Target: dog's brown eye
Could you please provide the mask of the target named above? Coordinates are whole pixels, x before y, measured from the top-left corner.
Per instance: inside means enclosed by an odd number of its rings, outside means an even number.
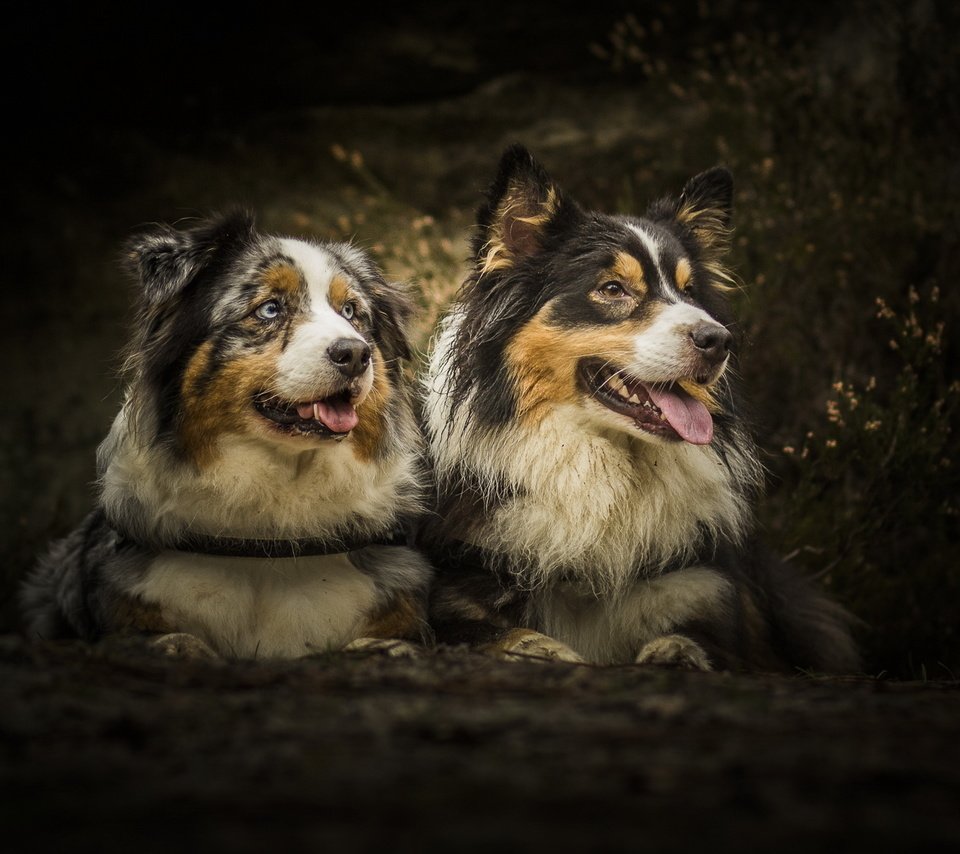
[[[626,289],[619,283],[612,280],[601,285],[597,290],[602,296],[613,299],[619,299],[628,296]]]

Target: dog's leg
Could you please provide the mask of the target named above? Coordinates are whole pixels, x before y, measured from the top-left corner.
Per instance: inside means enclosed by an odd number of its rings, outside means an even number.
[[[429,635],[426,622],[426,603],[420,595],[408,592],[397,592],[369,618],[361,630],[361,636],[348,643],[342,650],[349,652],[378,653],[392,657],[420,657],[424,651],[423,642]]]
[[[669,634],[651,640],[643,646],[636,658],[637,664],[692,670],[711,671],[713,668],[705,650],[694,640],[682,634]]]
[[[195,635],[185,632],[173,632],[149,638],[147,642],[148,648],[165,656],[191,660],[216,659],[221,658],[212,647],[200,638]]]
[[[518,661],[523,660],[547,662],[556,661],[584,663],[584,659],[570,647],[562,642],[532,629],[520,627],[508,628],[491,622],[465,619],[450,619],[435,622],[433,627],[438,641],[451,645],[465,645],[482,653],[498,658]]]
[[[516,628],[508,631],[499,638],[481,649],[490,654],[512,660],[525,660],[546,662],[557,661],[576,663],[585,663],[583,658],[568,645],[545,634],[526,628]]]
[[[342,649],[346,652],[373,653],[393,658],[415,658],[423,656],[425,650],[423,646],[398,638],[360,637],[350,642]]]

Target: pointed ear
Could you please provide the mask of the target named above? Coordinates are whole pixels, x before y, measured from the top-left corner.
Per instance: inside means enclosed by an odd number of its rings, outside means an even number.
[[[156,305],[182,292],[204,266],[222,250],[241,241],[249,241],[254,235],[254,219],[248,212],[238,211],[227,215],[212,218],[191,229],[180,231],[162,223],[135,236],[127,243],[124,255],[127,266],[139,281],[147,304]]]
[[[715,167],[693,177],[687,182],[677,203],[675,217],[680,224],[686,227],[701,246],[710,253],[718,256],[724,253],[728,247],[732,221],[733,201],[733,178],[731,172],[723,167]]]
[[[512,267],[520,260],[535,254],[542,248],[544,235],[548,225],[562,209],[571,207],[573,202],[565,202],[559,189],[543,168],[522,145],[513,145],[502,154],[496,177],[487,193],[486,202],[480,207],[477,217],[479,232],[475,245],[479,274]]]

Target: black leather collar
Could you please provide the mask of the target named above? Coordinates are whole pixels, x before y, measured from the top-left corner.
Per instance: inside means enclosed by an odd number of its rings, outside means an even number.
[[[102,508],[98,508],[91,516],[95,524],[101,524],[113,529],[116,538],[114,542],[115,548],[120,549],[133,547],[150,551],[169,550],[228,557],[275,558],[288,558],[339,554],[376,546],[401,547],[413,547],[413,527],[409,520],[398,521],[392,528],[378,535],[347,535],[325,539],[311,538],[276,539],[227,537],[190,533],[171,541],[144,541],[128,535],[112,526],[106,519]]]

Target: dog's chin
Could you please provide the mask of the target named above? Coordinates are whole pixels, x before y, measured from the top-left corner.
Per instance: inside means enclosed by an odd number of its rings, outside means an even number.
[[[329,394],[306,400],[294,401],[272,392],[261,392],[252,398],[252,419],[257,433],[282,444],[298,446],[337,443],[348,437],[360,422],[362,415],[356,409],[366,399],[369,389],[365,387],[348,386]]]
[[[717,377],[692,379],[680,378],[676,381],[656,384],[638,379],[604,360],[584,359],[578,365],[577,382],[586,409],[596,423],[643,440],[659,444],[689,443],[695,445],[707,445],[713,440],[713,420],[705,405],[690,395],[681,383],[693,382],[704,385]]]

